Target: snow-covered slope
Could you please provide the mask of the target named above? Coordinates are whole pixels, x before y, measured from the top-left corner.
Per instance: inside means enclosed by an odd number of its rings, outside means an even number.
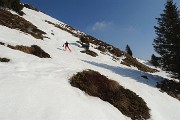
[[[120,83],[124,87],[133,91],[144,99],[150,109],[151,120],[179,120],[180,116],[179,112],[180,110],[180,102],[164,93],[160,92],[155,86],[156,82],[160,81],[160,76],[165,76],[167,75],[161,72],[151,74],[142,72],[134,68],[126,67],[118,62],[112,61],[110,56],[101,54],[99,51],[91,46],[90,49],[99,54],[96,58],[82,53],[79,51],[83,50],[77,42],[79,38],[73,36],[69,33],[55,27],[51,24],[48,24],[45,20],[58,24],[63,23],[55,19],[40,12],[38,12],[25,8],[23,8],[26,15],[22,16],[27,20],[31,22],[41,30],[47,33],[45,36],[44,40],[37,39],[30,35],[4,26],[0,26],[0,42],[1,42],[13,45],[19,45],[30,46],[34,44],[40,46],[45,51],[50,54],[51,58],[40,58],[30,54],[8,48],[8,47],[0,45],[0,57],[5,57],[11,60],[9,63],[4,63],[0,62],[0,120],[130,120],[109,103],[105,102],[98,98],[89,96],[80,90],[71,86],[68,79],[74,74],[85,69],[91,69],[97,71],[111,79],[115,80]],[[64,51],[63,45],[65,41],[69,41],[72,52]],[[143,75],[148,76],[148,80],[141,77]]]

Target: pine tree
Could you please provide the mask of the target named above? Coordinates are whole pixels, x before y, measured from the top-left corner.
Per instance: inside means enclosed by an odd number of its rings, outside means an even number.
[[[160,64],[159,65],[160,61],[159,57],[157,57],[153,54],[152,53],[151,60],[152,61],[150,61],[153,66],[158,67]]]
[[[129,46],[130,45],[126,45],[126,53],[128,53],[131,57],[133,55],[131,50]]]
[[[23,5],[20,4],[20,0],[12,0],[12,4],[11,2],[12,5],[11,6],[14,11],[19,12],[22,10],[23,6]]]
[[[168,0],[165,5],[165,9],[164,9],[162,14],[160,14],[160,18],[156,18],[157,20],[158,26],[154,26],[157,37],[154,39],[153,46],[155,50],[161,57],[161,66],[163,69],[172,73],[173,77],[180,79],[180,39],[180,15],[177,7],[176,4],[173,3],[173,0]]]
[[[24,13],[21,11],[23,9],[23,5],[21,3],[20,5],[20,0],[0,0],[0,7],[8,8],[13,10],[21,15]]]

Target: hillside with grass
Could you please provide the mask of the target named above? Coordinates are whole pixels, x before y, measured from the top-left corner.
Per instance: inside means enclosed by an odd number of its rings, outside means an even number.
[[[169,77],[167,73],[158,68],[154,67],[142,60],[133,57],[120,49],[94,37],[78,30],[70,26],[41,12],[35,8],[27,4],[21,4],[23,7],[21,15],[9,9],[0,8],[0,119],[5,120],[91,120],[147,120],[178,120],[180,117],[179,111],[180,109],[179,94],[180,89],[179,84],[175,84],[174,81],[169,81]],[[65,50],[63,46],[66,41],[69,42],[71,51]],[[166,82],[162,81],[166,78]]]

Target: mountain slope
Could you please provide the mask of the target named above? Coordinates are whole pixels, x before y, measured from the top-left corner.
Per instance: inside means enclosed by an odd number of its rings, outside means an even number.
[[[51,58],[42,58],[16,50],[11,49],[0,44],[0,57],[5,57],[10,59],[10,62],[6,63],[0,63],[0,120],[58,120],[113,120],[126,120],[130,119],[124,115],[109,103],[103,101],[98,98],[89,96],[80,90],[71,86],[69,83],[69,78],[74,74],[85,69],[91,69],[97,71],[111,79],[115,80],[124,87],[130,89],[143,98],[147,105],[151,110],[150,112],[152,120],[178,120],[180,117],[179,111],[180,109],[180,105],[179,101],[169,96],[165,93],[160,92],[155,86],[157,81],[158,83],[161,79],[160,75],[164,77],[168,76],[164,72],[151,73],[147,73],[140,71],[134,67],[128,67],[112,60],[112,56],[103,54],[98,50],[94,44],[91,44],[90,49],[97,53],[98,57],[94,57],[81,53],[82,49],[80,44],[76,42],[80,40],[68,32],[60,29],[45,21],[49,21],[61,25],[65,24],[63,23],[43,13],[24,8],[23,11],[26,14],[22,17],[32,23],[39,29],[45,32],[43,40],[36,38],[29,34],[16,29],[13,29],[0,25],[0,42],[12,45],[22,45],[26,46],[37,45],[41,47],[46,52],[50,54]],[[64,51],[63,45],[65,41],[69,41],[72,52]],[[141,77],[142,76],[147,76],[148,80]],[[120,61],[124,58],[123,57],[119,57]]]

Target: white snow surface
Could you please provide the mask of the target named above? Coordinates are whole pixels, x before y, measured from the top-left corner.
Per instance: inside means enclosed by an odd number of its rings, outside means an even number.
[[[45,36],[50,37],[43,40],[37,39],[29,35],[17,30],[8,28],[4,26],[0,26],[0,42],[2,42],[13,45],[23,45],[30,46],[35,44],[41,47],[45,51],[50,54],[51,58],[41,58],[15,50],[13,50],[5,46],[0,45],[0,57],[5,57],[12,60],[8,63],[4,63],[0,62],[0,120],[130,120],[130,118],[123,115],[120,111],[110,104],[96,97],[89,96],[77,88],[73,87],[69,84],[69,78],[76,73],[86,69],[91,69],[97,71],[111,79],[116,80],[121,85],[137,94],[144,99],[150,109],[151,116],[150,120],[180,120],[180,102],[164,93],[160,92],[158,88],[155,87],[156,83],[161,80],[160,76],[166,77],[168,75],[164,72],[159,72],[154,74],[142,72],[132,67],[132,68],[122,65],[118,62],[113,61],[110,56],[101,54],[100,52],[92,47],[89,48],[96,52],[100,56],[94,57],[79,52],[84,49],[80,47],[77,42],[79,39],[64,31],[54,27],[54,26],[44,21],[47,20],[57,24],[61,22],[43,13],[24,8],[25,15],[22,17],[31,22],[39,28],[47,33]],[[69,41],[72,52],[67,51],[66,52],[62,46],[66,41]],[[149,79],[147,80],[141,77],[142,75],[146,75]]]

